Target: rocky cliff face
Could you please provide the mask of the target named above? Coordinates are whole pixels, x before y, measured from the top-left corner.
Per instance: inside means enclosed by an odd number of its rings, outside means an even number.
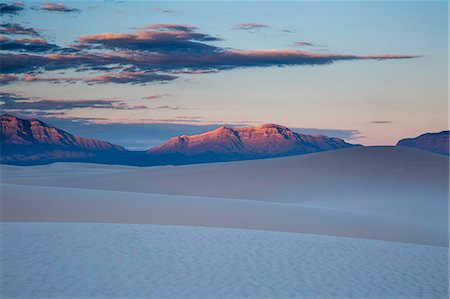
[[[1,126],[0,130],[1,154],[2,161],[11,161],[18,160],[23,161],[45,159],[63,159],[87,157],[93,157],[101,153],[108,153],[125,152],[126,150],[121,146],[98,140],[76,136],[47,124],[39,120],[35,119],[25,120],[11,115],[5,114],[0,116],[0,122]]]
[[[397,144],[397,146],[404,146],[413,147],[421,149],[440,154],[449,155],[449,131],[444,131],[437,133],[429,133],[423,134],[415,138],[409,138],[400,140]]]
[[[283,126],[272,124],[266,124],[261,126],[246,128],[240,128],[234,129],[225,127],[221,127],[215,130],[201,134],[190,136],[184,135],[172,138],[162,145],[158,147],[151,148],[148,152],[151,155],[161,155],[178,154],[186,156],[207,155],[217,155],[223,157],[227,156],[237,158],[263,158],[317,152],[350,147],[355,146],[337,138],[331,138],[319,135],[305,135],[296,133]]]

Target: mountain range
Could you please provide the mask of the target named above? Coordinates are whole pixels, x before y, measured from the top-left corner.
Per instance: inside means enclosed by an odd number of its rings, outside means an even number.
[[[174,165],[245,160],[278,157],[319,152],[361,146],[356,144],[350,144],[339,138],[333,138],[321,135],[308,135],[296,133],[284,126],[273,124],[265,124],[257,127],[239,128],[229,128],[223,126],[211,131],[191,136],[183,135],[171,138],[160,146],[150,148],[146,151],[130,151],[121,146],[107,142],[73,135],[36,119],[23,119],[4,113],[0,118],[1,128],[0,135],[1,163],[20,165],[32,165],[66,161],[144,166],[157,165]],[[413,139],[403,139],[397,145],[404,146],[412,146],[439,153],[448,154],[448,130],[440,133],[425,134]]]
[[[98,140],[76,136],[47,124],[37,119],[31,119],[27,120],[18,118],[12,115],[4,114],[0,116],[1,131],[0,129],[1,155],[1,162],[16,164],[39,164],[56,161],[71,160],[83,161],[84,160],[94,161],[99,158],[113,157],[119,153],[126,153],[126,149],[121,146]]]
[[[148,153],[153,156],[182,155],[186,157],[201,157],[214,156],[220,159],[227,160],[256,159],[310,153],[359,146],[347,143],[343,140],[338,138],[332,138],[320,135],[307,135],[295,133],[286,127],[274,124],[265,124],[257,127],[239,128],[234,129],[222,126],[212,131],[192,136],[184,135],[171,138],[166,142],[160,146],[149,149]]]
[[[403,146],[414,147],[422,149],[428,151],[440,154],[449,155],[449,131],[442,131],[438,133],[429,133],[423,134],[415,138],[408,138],[400,140],[397,144],[399,146]]]

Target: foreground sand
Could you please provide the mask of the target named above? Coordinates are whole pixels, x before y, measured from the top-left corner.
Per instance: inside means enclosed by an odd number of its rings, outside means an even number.
[[[264,160],[170,167],[155,167],[143,168],[86,164],[58,164],[30,167],[1,166],[1,220],[1,298],[236,298],[448,298],[448,158],[418,150],[406,148],[363,148]]]
[[[61,223],[3,223],[1,227],[3,245],[1,292],[1,298],[230,298],[428,298],[448,298],[448,248],[403,243],[290,233],[235,229],[145,225]]]
[[[134,167],[58,163],[51,165],[30,167],[2,166],[2,221],[49,221],[169,224],[245,228],[293,232],[299,232],[405,242],[448,247],[448,158],[416,149],[396,147],[375,147],[351,149],[274,159],[198,165],[138,168]]]

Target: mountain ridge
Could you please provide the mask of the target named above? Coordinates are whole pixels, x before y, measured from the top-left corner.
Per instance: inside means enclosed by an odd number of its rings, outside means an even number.
[[[449,155],[449,130],[445,130],[440,132],[434,133],[428,133],[422,134],[414,138],[409,138],[401,139],[397,144],[397,146],[402,146],[413,147],[425,150],[439,154]]]
[[[294,132],[284,126],[273,124],[264,124],[256,127],[236,128],[231,128],[222,126],[214,130],[199,134],[193,135],[182,135],[171,138],[160,146],[150,148],[147,152],[153,155],[162,155],[174,153],[190,156],[211,154],[222,155],[236,155],[248,157],[260,157],[262,158],[289,155],[310,153],[356,146],[361,146],[347,143],[343,140],[338,138],[332,138],[321,135],[307,135]]]
[[[114,154],[120,152],[127,152],[124,147],[107,142],[84,137],[76,136],[34,118],[26,120],[9,114],[4,114],[0,116],[1,131],[0,129],[1,153],[1,162],[17,162],[55,160],[72,160],[87,159],[91,160],[100,155],[109,154]]]
[[[160,146],[152,147],[145,151],[134,151],[128,150],[121,146],[100,140],[73,135],[37,119],[22,119],[9,114],[2,114],[0,118],[0,148],[1,156],[0,163],[19,165],[34,165],[58,162],[81,162],[138,166],[179,165],[261,159],[296,155],[356,147],[361,147],[361,145],[348,143],[341,139],[317,134],[311,135],[297,133],[284,126],[275,124],[265,124],[253,127],[233,128],[222,126],[210,131],[199,134],[189,135],[184,134],[170,138]],[[411,146],[434,152],[448,155],[448,130],[438,133],[427,133],[415,138],[403,139],[398,142],[397,146]]]

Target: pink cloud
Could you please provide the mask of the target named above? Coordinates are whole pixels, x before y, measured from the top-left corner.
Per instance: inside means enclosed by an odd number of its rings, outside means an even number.
[[[18,79],[20,78],[16,75],[12,74],[0,74],[0,85],[3,85],[8,84],[12,82],[20,80]]]
[[[5,23],[0,25],[0,33],[5,34],[25,35],[39,36],[39,34],[36,29],[29,27],[25,27],[19,24],[9,23]]]
[[[153,100],[159,99],[166,96],[168,96],[171,94],[155,94],[157,95],[152,95],[144,97],[142,97],[142,99]]]
[[[215,41],[219,39],[205,34],[193,32],[196,27],[174,24],[155,24],[146,27],[134,33],[112,33],[108,32],[81,36],[78,38],[79,48],[96,48],[100,47],[109,49],[138,50],[178,51],[182,50],[187,51],[214,50],[217,48],[200,42],[209,41]]]
[[[93,83],[98,83],[102,84],[111,83],[126,83],[143,84],[152,82],[157,81],[163,81],[172,80],[176,78],[168,75],[162,75],[154,73],[138,72],[121,72],[119,73],[108,73],[92,77],[44,77],[33,75],[25,75],[22,79],[23,81],[32,82],[74,82],[80,81],[92,84]]]
[[[70,8],[65,5],[60,3],[46,2],[42,2],[43,6],[40,8],[43,10],[51,11],[66,12],[77,12],[81,11],[79,9],[71,8]]]
[[[22,38],[20,39],[15,39],[15,41],[19,43],[30,44],[48,44],[46,40],[41,38],[36,38],[30,39],[26,38]]]

